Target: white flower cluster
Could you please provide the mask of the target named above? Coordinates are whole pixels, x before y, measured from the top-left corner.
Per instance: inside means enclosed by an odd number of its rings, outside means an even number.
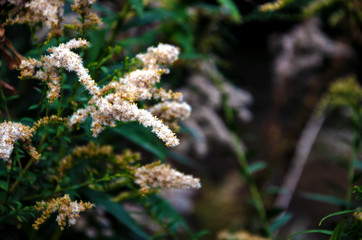
[[[8,1],[11,3],[18,6],[22,11],[17,15],[16,15],[15,19],[8,19],[7,22],[12,24],[17,23],[31,23],[42,22],[50,29],[57,31],[61,31],[63,27],[61,25],[61,21],[63,17],[64,13],[63,5],[64,7],[64,1],[60,0],[32,0],[27,2],[22,6],[16,1]]]
[[[178,189],[201,188],[200,180],[190,175],[186,175],[171,168],[167,165],[163,164],[159,165],[150,164],[139,168],[135,169],[135,183],[141,186],[141,191],[147,193],[151,189],[155,189],[159,188],[164,189],[168,189],[173,188]]]
[[[143,63],[146,67],[147,68],[157,68],[157,65],[164,64],[168,65],[169,64],[173,64],[178,58],[179,53],[180,53],[179,49],[173,46],[168,44],[164,44],[160,43],[156,48],[154,47],[150,47],[147,49],[147,53],[143,54],[138,54],[136,57],[143,62]]]
[[[13,146],[15,142],[20,140],[23,141],[29,140],[33,133],[29,126],[25,126],[19,123],[9,122],[4,122],[0,124],[0,158],[6,161],[8,161],[13,150]]]
[[[148,100],[160,93],[160,89],[156,89],[155,84],[160,82],[161,74],[168,71],[158,64],[172,63],[177,59],[178,49],[170,45],[164,44],[160,44],[158,48],[150,47],[147,54],[141,54],[143,58],[148,60],[144,62],[144,68],[133,71],[129,73],[118,81],[113,81],[95,93],[91,92],[93,96],[89,102],[87,107],[79,110],[71,116],[69,126],[83,122],[89,115],[92,117],[92,130],[95,137],[103,130],[105,126],[115,127],[116,121],[137,121],[146,127],[152,127],[152,131],[168,146],[175,146],[179,144],[179,141],[169,127],[156,117],[152,115],[150,111],[143,109],[139,109],[135,102],[143,100]],[[173,116],[183,118],[190,115],[191,108],[185,103],[175,103],[173,106],[170,101],[170,108],[177,106],[178,108],[173,111]],[[180,94],[167,93],[169,97],[177,100],[181,100]],[[181,105],[187,108],[188,113],[175,113],[182,109],[177,104]],[[109,90],[113,90],[113,92],[106,94]],[[165,97],[162,99],[169,99]]]
[[[5,23],[6,25],[13,24],[21,24],[26,23],[33,25],[40,22],[50,30],[48,34],[48,40],[54,37],[59,37],[63,35],[64,24],[62,23],[64,18],[64,10],[65,0],[31,0],[27,1],[17,0],[0,0],[0,6],[7,4],[15,5],[8,13],[8,18]],[[71,6],[72,10],[81,16],[82,21],[74,21],[72,28],[80,32],[84,31],[85,29],[89,29],[101,24],[101,20],[96,13],[91,12],[91,8],[96,0],[75,0]]]
[[[53,27],[58,25],[60,21],[60,16],[61,18],[64,14],[64,10],[63,9],[64,3],[63,1],[55,0],[33,0],[25,4],[25,7],[29,9],[36,21],[44,21],[44,24],[49,28],[53,28]]]
[[[35,209],[43,214],[37,219],[33,225],[34,229],[38,230],[40,225],[44,223],[54,212],[58,211],[58,216],[57,214],[56,220],[62,231],[66,225],[70,226],[75,224],[77,218],[79,218],[81,212],[85,211],[94,207],[93,203],[80,201],[79,203],[76,201],[72,201],[67,193],[62,197],[53,199],[48,202],[42,201],[37,203]]]
[[[160,118],[168,121],[174,119],[179,119],[183,120],[190,117],[191,111],[191,106],[185,102],[166,101],[157,104],[152,107],[148,109],[153,115],[160,117]]]
[[[100,89],[89,74],[87,69],[83,66],[83,62],[80,56],[70,49],[85,47],[89,44],[86,40],[80,39],[72,39],[70,41],[48,49],[49,55],[43,56],[41,60],[30,59],[22,61],[20,66],[22,77],[34,77],[42,81],[47,83],[50,89],[48,96],[51,102],[59,97],[60,89],[60,68],[64,68],[69,71],[76,73],[81,83],[88,91],[92,96],[87,105],[84,109],[79,109],[72,115],[68,124],[70,127],[76,124],[84,122],[89,115],[92,119],[91,129],[95,138],[107,126],[114,127],[117,121],[137,121],[146,127],[152,127],[152,131],[168,146],[175,146],[179,144],[179,141],[169,127],[156,117],[152,113],[166,121],[188,118],[192,108],[186,103],[182,102],[182,93],[174,93],[170,90],[167,92],[163,89],[156,88],[155,84],[160,82],[161,74],[169,72],[162,64],[170,64],[176,61],[178,57],[179,51],[176,47],[166,44],[159,44],[158,47],[152,47],[148,48],[148,52],[144,54],[138,54],[137,56],[143,63],[143,68],[130,72],[123,78],[118,81],[113,81]],[[149,110],[139,109],[135,102],[143,100],[150,100],[151,98],[158,99],[162,101]]]
[[[99,89],[92,78],[90,76],[87,69],[83,65],[82,58],[77,54],[70,50],[72,49],[79,48],[88,46],[89,44],[86,40],[78,39],[79,40],[73,39],[64,45],[63,43],[56,47],[49,48],[48,52],[52,54],[43,57],[40,61],[33,59],[23,60],[20,65],[21,73],[22,77],[34,77],[44,82],[46,82],[50,90],[48,94],[49,101],[51,102],[58,98],[59,96],[61,86],[60,85],[60,68],[64,68],[69,71],[75,72],[83,85],[91,94],[95,94]],[[35,68],[40,68],[41,66],[43,70],[39,69],[34,74]]]

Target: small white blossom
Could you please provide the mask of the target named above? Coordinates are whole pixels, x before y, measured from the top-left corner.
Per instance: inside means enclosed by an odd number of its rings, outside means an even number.
[[[150,164],[136,169],[135,174],[135,183],[141,186],[141,191],[146,192],[153,188],[154,189],[160,188],[163,189],[168,189],[173,188],[178,189],[201,188],[200,180],[191,176],[192,175],[186,175],[171,168],[167,165],[163,164],[157,166]]]

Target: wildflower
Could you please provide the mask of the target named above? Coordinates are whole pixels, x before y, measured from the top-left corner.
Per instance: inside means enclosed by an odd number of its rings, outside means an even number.
[[[143,69],[136,70],[129,73],[118,81],[113,81],[100,89],[89,74],[87,69],[83,65],[82,57],[70,50],[72,49],[88,46],[88,41],[81,39],[72,39],[66,43],[62,43],[57,47],[48,48],[49,55],[43,56],[41,60],[30,59],[22,61],[20,67],[22,77],[35,77],[48,84],[50,89],[48,96],[50,103],[59,97],[60,89],[60,68],[64,68],[69,71],[76,73],[81,83],[88,91],[92,96],[88,103],[88,106],[83,109],[79,109],[72,115],[68,124],[70,126],[84,122],[88,115],[92,117],[91,129],[95,138],[106,126],[115,127],[117,121],[137,121],[146,127],[152,127],[152,131],[169,146],[177,146],[179,142],[174,133],[163,122],[146,110],[138,108],[136,101],[147,100],[151,99],[154,92],[157,97],[165,100],[167,95],[167,99],[182,99],[182,94],[169,92],[164,94],[162,90],[157,91],[155,86],[160,80],[161,75],[167,71],[160,67],[157,63],[172,63],[176,61],[179,50],[171,45],[165,44],[159,44],[158,47],[150,47],[144,57],[148,59],[144,64],[148,63],[153,65],[145,65]],[[168,105],[168,114],[164,114],[165,117],[170,114],[174,117],[184,118],[188,116],[191,109],[186,103],[173,104],[168,102],[163,105]],[[42,66],[43,70],[35,70]],[[179,109],[171,110],[174,106]],[[107,94],[110,90],[114,90],[111,93]]]
[[[149,60],[144,62],[144,68],[133,71],[129,73],[123,78],[112,82],[97,91],[96,93],[90,92],[93,96],[89,102],[86,108],[77,110],[70,118],[69,126],[83,122],[88,116],[92,117],[91,129],[95,138],[103,131],[105,126],[115,127],[115,121],[137,121],[146,127],[152,127],[152,131],[168,146],[177,146],[179,142],[174,133],[159,119],[153,115],[147,110],[138,108],[136,101],[152,99],[153,93],[159,94],[154,85],[160,81],[161,74],[166,72],[157,65],[158,62],[167,63],[172,63],[177,59],[178,49],[172,46],[164,44],[160,44],[157,48],[152,47],[148,49],[148,53],[143,56]],[[174,94],[175,98],[181,99],[181,94]],[[183,118],[188,116],[188,113],[179,115]],[[105,94],[112,89],[113,93]],[[171,107],[176,106],[169,103]],[[166,57],[167,53],[171,56]],[[175,109],[174,113],[179,112]]]
[[[362,208],[360,207],[356,209],[356,213],[355,211],[353,215],[354,216],[356,220],[361,221],[362,221]]]
[[[362,110],[361,104],[362,100],[362,88],[359,84],[355,77],[356,76],[347,76],[347,77],[339,79],[332,83],[327,94],[324,97],[321,102],[320,107],[321,110],[325,110],[328,106],[333,108],[338,107],[352,107],[358,111],[359,107],[361,112]]]
[[[40,154],[36,151],[34,147],[31,146],[31,140],[30,140],[33,135],[33,129],[20,123],[10,122],[6,122],[0,123],[0,156],[3,160],[8,161],[13,150],[14,144],[18,141],[22,142],[24,147],[29,153],[31,157],[37,160],[40,158]]]
[[[190,175],[186,175],[173,169],[169,166],[164,164],[158,165],[152,163],[136,169],[135,172],[135,183],[141,186],[141,192],[147,193],[151,189],[158,188],[165,189],[174,188],[179,189],[200,188],[201,186],[199,178],[194,178]]]
[[[41,22],[52,31],[48,34],[48,39],[49,39],[55,36],[61,36],[62,34],[63,27],[61,24],[63,18],[64,12],[63,5],[64,7],[64,1],[60,0],[31,0],[20,7],[21,11],[16,15],[14,19],[11,18],[7,19],[6,24],[14,24],[19,23],[17,24],[28,23],[33,24],[39,22]],[[11,1],[10,3],[17,5],[16,2]]]
[[[191,106],[188,104],[184,102],[181,103],[172,101],[166,101],[155,105],[148,109],[152,114],[160,117],[160,118],[168,121],[172,119],[179,119],[183,120],[190,117],[191,111]]]
[[[67,155],[64,157],[59,161],[59,165],[56,171],[57,171],[59,177],[55,177],[56,180],[59,181],[63,178],[65,171],[70,169],[73,165],[73,156],[79,159],[80,158],[84,158],[88,159],[99,156],[106,157],[112,155],[113,151],[113,147],[108,145],[102,146],[97,145],[92,142],[91,141],[88,145],[84,146],[78,146],[74,148],[71,154]]]
[[[74,225],[76,221],[76,218],[79,218],[79,213],[92,208],[94,205],[93,203],[80,201],[79,203],[76,201],[71,201],[68,194],[65,194],[63,197],[55,198],[48,202],[42,201],[36,203],[35,210],[43,214],[37,219],[33,225],[34,230],[38,230],[40,225],[46,221],[50,217],[52,213],[58,211],[58,214],[56,220],[62,231],[67,224],[68,219],[68,226]]]
[[[259,10],[262,12],[274,11],[278,10],[282,8],[290,2],[290,0],[277,0],[275,1],[270,3],[266,3],[260,6],[259,5]]]
[[[52,54],[43,57],[40,61],[33,59],[23,60],[20,65],[21,75],[22,78],[27,77],[34,77],[42,81],[47,83],[50,90],[48,94],[49,101],[52,102],[59,97],[60,89],[60,68],[64,68],[71,72],[76,72],[80,82],[93,96],[99,89],[94,80],[90,76],[87,69],[83,65],[82,58],[77,54],[70,50],[72,49],[84,47],[89,45],[88,41],[81,39],[73,39],[65,44],[63,43],[56,47],[49,48],[48,52]],[[39,68],[43,66],[43,70],[39,70],[35,73],[35,68]]]
[[[252,234],[248,232],[243,230],[244,231],[239,231],[232,233],[227,231],[223,231],[218,234],[218,240],[269,240],[269,238],[265,238],[258,235]]]
[[[83,19],[81,23],[81,24],[75,22],[74,25],[75,29],[80,30],[82,30],[92,28],[96,25],[97,25],[101,24],[101,20],[97,15],[97,14],[91,12],[90,9],[92,6],[96,1],[97,0],[75,0],[71,7],[73,11],[78,13]]]
[[[180,53],[179,49],[171,45],[167,44],[162,44],[162,43],[155,47],[150,47],[147,49],[147,53],[143,54],[139,54],[135,57],[142,61],[145,67],[148,68],[157,68],[158,63],[159,64],[173,64],[178,58],[179,53]]]

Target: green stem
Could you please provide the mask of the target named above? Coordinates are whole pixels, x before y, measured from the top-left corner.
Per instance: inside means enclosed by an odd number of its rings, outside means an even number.
[[[36,159],[31,158],[30,160],[24,168],[22,172],[19,176],[17,180],[15,182],[11,187],[9,191],[9,193],[12,193],[16,188],[20,182],[20,179],[24,176],[31,166],[35,160]]]
[[[1,97],[3,101],[4,110],[5,110],[7,117],[8,121],[9,121],[11,120],[7,105],[6,98],[3,91],[1,84],[0,85],[0,89]]]
[[[114,44],[115,38],[118,32],[122,26],[126,15],[129,13],[129,10],[131,6],[128,0],[123,7],[123,8],[119,15],[118,15],[116,23],[112,26],[112,32],[110,37],[107,42],[106,46],[110,46]]]
[[[224,86],[223,82],[220,78],[217,73],[210,73],[210,76],[213,82],[222,94],[222,106],[224,110],[224,114],[228,125],[229,131],[232,136],[233,149],[238,160],[240,167],[240,172],[242,176],[246,182],[248,187],[260,220],[263,228],[268,237],[270,238],[271,234],[264,205],[261,194],[257,186],[250,173],[248,164],[242,145],[241,141],[237,134],[234,130],[236,126],[234,119],[233,113],[233,109],[227,104],[227,99],[228,97],[226,93],[224,93]]]
[[[154,214],[151,208],[152,206],[143,199],[143,197],[141,197],[140,200],[146,211],[148,215],[152,217],[162,228],[172,239],[176,240],[179,238],[172,232],[171,232],[167,226],[163,221],[158,218],[156,214]]]
[[[103,182],[110,181],[110,179],[106,177],[104,177],[102,178],[93,180],[89,180],[83,183],[67,187],[63,188],[61,188],[58,184],[55,190],[53,191],[51,195],[53,195],[57,193],[74,190],[87,186],[91,184]],[[25,200],[31,200],[38,199],[44,197],[44,194],[37,194],[28,197],[22,198]]]
[[[269,237],[271,237],[271,233],[269,228],[269,224],[268,224],[266,212],[260,192],[249,170],[248,163],[243,150],[242,147],[240,139],[237,135],[236,133],[232,132],[233,141],[234,149],[236,155],[240,166],[240,171],[242,176],[246,182],[250,192],[258,214],[262,224],[264,230],[268,236]]]
[[[361,143],[362,118],[362,117],[359,111],[358,106],[356,109],[352,109],[353,111],[354,135],[353,146],[352,155],[348,165],[347,172],[348,183],[346,195],[346,199],[349,203],[348,209],[350,207],[354,186],[354,179],[355,167],[357,160],[357,155],[360,149]]]
[[[5,198],[3,200],[0,205],[1,205],[1,206],[5,204],[10,194],[9,190],[10,188],[10,184],[12,176],[13,170],[14,160],[11,160],[11,165],[10,172],[7,179],[7,190]]]

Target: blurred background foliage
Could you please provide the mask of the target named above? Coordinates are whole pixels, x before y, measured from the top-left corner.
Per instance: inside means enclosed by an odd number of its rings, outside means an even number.
[[[98,83],[114,75],[121,76],[132,67],[134,55],[159,42],[169,43],[180,47],[182,53],[180,59],[165,78],[164,83],[167,87],[183,92],[184,98],[193,108],[192,117],[180,126],[181,145],[173,150],[166,149],[159,140],[137,124],[117,127],[104,134],[96,142],[102,144],[116,143],[117,151],[128,148],[141,151],[143,159],[160,159],[200,178],[203,186],[200,191],[166,191],[157,196],[138,199],[147,208],[143,209],[131,202],[121,201],[122,205],[116,204],[103,195],[87,190],[75,192],[103,207],[104,211],[89,214],[84,220],[83,226],[76,226],[63,234],[61,238],[84,236],[97,239],[120,235],[125,239],[143,239],[149,232],[166,231],[155,239],[252,239],[248,234],[242,236],[241,230],[262,236],[283,239],[299,231],[318,228],[318,223],[325,215],[342,210],[355,209],[358,205],[353,196],[346,197],[355,184],[361,184],[361,93],[352,94],[361,85],[362,2],[358,0],[280,0],[274,1],[256,0],[180,1],[176,0],[158,1],[138,0],[120,1],[107,1],[99,0],[92,8],[102,19],[103,25],[85,34],[91,45],[82,57]],[[41,87],[35,82],[18,80],[16,71],[9,71],[2,57],[1,64],[1,80],[14,87],[17,93],[2,85],[8,97],[9,112],[25,123],[30,118],[36,118],[36,110],[41,93],[33,92]],[[24,25],[6,27],[6,35],[19,53],[25,56],[37,55],[36,46],[46,38],[46,31],[39,25],[31,29]],[[335,80],[348,78],[349,83],[340,99],[353,98],[344,102],[337,97],[329,97],[330,87]],[[305,239],[328,239],[342,216],[326,219],[322,228],[332,230],[325,235],[318,233],[311,234]],[[345,227],[348,239],[361,238],[361,225],[351,220]],[[71,93],[72,84],[77,82],[74,77],[64,88],[66,94],[74,94],[72,105],[77,106],[88,101],[82,97],[82,92]],[[60,41],[64,42],[75,35],[71,29]],[[57,43],[53,38],[46,46],[41,46],[40,52]],[[1,21],[5,20],[8,9],[1,10]],[[350,158],[354,153],[352,180]],[[44,231],[45,239],[55,226]],[[140,212],[146,211],[153,220],[143,216]],[[31,41],[30,34],[35,34],[37,41]],[[70,2],[66,2],[66,11],[70,12]],[[55,103],[49,111],[58,111]],[[89,65],[100,58],[105,61]],[[66,21],[73,22],[70,16]]]

